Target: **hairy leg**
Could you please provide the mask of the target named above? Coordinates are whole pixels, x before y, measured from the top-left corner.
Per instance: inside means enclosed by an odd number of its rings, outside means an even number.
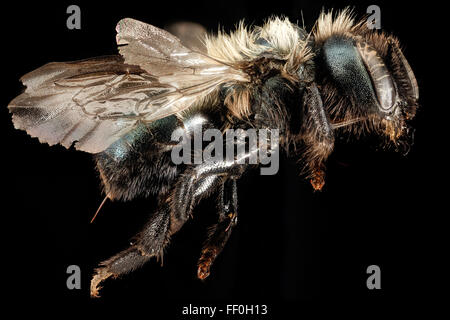
[[[230,177],[239,177],[246,169],[248,165],[244,164],[239,164],[235,161],[221,161],[219,162],[207,162],[194,167],[181,176],[177,183],[176,187],[173,194],[172,207],[173,223],[172,230],[177,231],[191,215],[193,207],[197,204],[199,200],[209,195],[222,185],[224,180]],[[243,157],[249,156],[246,153]]]
[[[221,170],[214,165],[215,170],[209,170],[207,164],[203,164],[201,168],[191,169],[180,177],[171,195],[166,197],[161,201],[159,209],[150,219],[141,232],[136,235],[133,244],[128,248],[101,263],[91,281],[91,296],[98,297],[100,283],[112,276],[115,278],[123,274],[126,274],[140,267],[144,264],[152,257],[162,257],[163,251],[169,240],[171,235],[175,233],[181,228],[191,215],[193,208],[198,201],[216,190],[222,183],[223,175],[227,174],[224,165]],[[235,166],[231,166],[233,170]]]
[[[211,266],[216,258],[224,247],[232,231],[232,228],[237,224],[237,192],[236,179],[230,177],[221,187],[219,198],[219,212],[218,223],[212,226],[205,243],[198,264],[198,278],[202,280],[209,276]]]
[[[91,281],[91,296],[98,297],[99,284],[106,279],[128,273],[141,266],[151,258],[161,256],[164,248],[169,241],[171,235],[177,232],[189,218],[195,205],[203,198],[209,195],[222,185],[227,178],[238,178],[247,168],[248,164],[241,164],[236,161],[221,161],[217,162],[206,162],[188,169],[178,179],[172,192],[161,201],[160,208],[151,218],[144,228],[136,237],[136,241],[127,249],[101,263]],[[229,214],[224,216],[210,236],[209,245],[206,249],[204,256],[209,255],[209,267],[220,252],[228,239],[232,227],[236,222],[236,213],[229,210]],[[231,210],[236,211],[237,202],[235,182],[231,182],[234,186],[231,192],[231,200],[227,200],[229,196],[227,191],[224,206],[228,205]],[[246,159],[253,152],[257,152],[256,148],[240,156]],[[209,268],[206,262],[203,268]],[[212,254],[215,249],[216,253]]]
[[[305,107],[305,116],[303,138],[306,145],[306,160],[309,173],[310,182],[315,190],[321,190],[325,183],[325,162],[333,150],[334,146],[334,134],[326,114],[324,110],[321,97],[317,88],[314,84],[305,88],[303,100]]]
[[[170,205],[166,202],[160,206],[160,208],[150,219],[140,233],[136,235],[134,243],[127,249],[120,252],[107,260],[100,263],[100,267],[95,270],[96,272],[91,281],[90,293],[92,297],[97,297],[100,289],[99,284],[103,281],[110,277],[117,277],[120,275],[128,273],[140,267],[152,257],[158,257],[162,256],[163,250],[169,241],[170,235]]]

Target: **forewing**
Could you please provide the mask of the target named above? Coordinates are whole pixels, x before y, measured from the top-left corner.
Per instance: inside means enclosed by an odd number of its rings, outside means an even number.
[[[124,134],[132,130],[138,121],[142,121],[143,115],[139,113],[143,103],[153,99],[155,103],[159,100],[152,98],[164,95],[174,90],[171,86],[160,84],[157,80],[138,67],[124,64],[121,56],[108,56],[73,62],[57,63],[49,63],[23,76],[21,80],[26,87],[26,91],[11,101],[9,108],[13,115],[13,121],[16,128],[26,130],[31,136],[38,137],[40,141],[53,145],[59,143],[68,148],[74,143],[77,149],[92,153],[101,152]]]
[[[122,57],[103,57],[73,62],[59,63],[50,63],[22,77],[21,81],[28,88],[10,103],[9,108],[13,115],[13,121],[16,128],[25,130],[31,135],[51,145],[59,143],[67,148],[74,144],[76,149],[96,154],[106,149],[109,145],[134,128],[139,121],[150,122],[187,109],[197,100],[210,93],[223,83],[242,81],[248,81],[246,74],[242,72],[183,46],[178,38],[165,31],[132,19],[122,19],[117,26],[117,40]]]

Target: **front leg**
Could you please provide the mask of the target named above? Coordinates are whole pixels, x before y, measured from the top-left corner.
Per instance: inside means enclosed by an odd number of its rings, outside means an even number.
[[[315,190],[321,190],[325,183],[325,162],[333,150],[334,146],[334,135],[333,130],[326,115],[319,92],[315,84],[311,84],[310,86],[306,87],[303,99],[303,103],[305,110],[305,116],[302,134],[302,138],[306,146],[305,156],[307,168],[311,184]]]

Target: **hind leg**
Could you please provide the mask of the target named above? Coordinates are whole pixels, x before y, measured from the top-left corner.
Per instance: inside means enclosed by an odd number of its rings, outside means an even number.
[[[100,267],[97,270],[91,281],[91,296],[98,297],[100,283],[111,277],[115,278],[121,275],[126,274],[140,267],[144,264],[152,257],[162,257],[163,251],[169,240],[171,235],[177,232],[184,224],[190,216],[193,208],[199,200],[214,191],[222,184],[222,176],[215,174],[207,174],[199,176],[189,169],[187,173],[180,177],[173,191],[161,201],[159,209],[150,219],[140,233],[135,236],[135,240],[129,248],[120,252],[107,260],[100,263]]]
[[[190,217],[193,209],[199,200],[209,195],[223,185],[225,179],[231,178],[232,181],[240,176],[246,170],[247,165],[239,164],[235,161],[229,162],[225,161],[216,163],[204,163],[189,169],[180,176],[172,192],[163,201],[157,213],[152,217],[143,230],[137,236],[137,241],[128,248],[100,264],[91,282],[91,296],[98,297],[99,283],[112,276],[116,277],[130,272],[141,266],[153,256],[161,256],[164,248],[168,242],[171,235],[178,231]],[[210,266],[225,244],[231,231],[231,226],[236,223],[236,217],[223,213],[216,228],[210,235],[204,256],[209,258],[209,263],[204,263],[204,268]],[[235,186],[231,190],[231,198],[224,203],[223,208],[227,203],[230,209],[234,211],[233,201],[237,201],[235,182],[230,182]],[[227,187],[226,200],[230,196]],[[248,153],[242,156],[247,157]]]
[[[134,243],[127,249],[120,252],[107,260],[100,263],[100,267],[96,269],[96,272],[91,281],[90,291],[91,297],[99,297],[98,293],[100,289],[99,284],[111,276],[115,278],[120,275],[128,273],[140,267],[152,257],[158,257],[162,256],[163,250],[170,238],[170,205],[166,201],[160,208],[151,218],[140,233],[136,235]]]

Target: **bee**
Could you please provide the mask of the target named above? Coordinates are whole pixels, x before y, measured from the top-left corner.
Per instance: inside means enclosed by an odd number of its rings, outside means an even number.
[[[210,273],[212,264],[224,247],[237,222],[238,212],[237,182],[248,170],[259,165],[242,162],[255,150],[250,148],[232,161],[222,160],[175,164],[170,154],[177,145],[171,137],[176,130],[191,138],[196,130],[217,129],[224,134],[229,129],[256,129],[279,130],[279,143],[274,149],[283,149],[302,163],[302,171],[315,190],[321,190],[325,182],[325,165],[338,137],[353,139],[369,135],[379,137],[381,145],[400,148],[409,144],[412,128],[408,123],[414,116],[418,105],[419,93],[415,76],[400,47],[398,39],[381,31],[369,29],[364,20],[356,20],[349,9],[337,12],[322,12],[310,33],[285,18],[272,17],[262,26],[249,27],[241,23],[230,34],[220,31],[215,35],[204,35],[201,42],[192,35],[205,33],[199,26],[187,23],[172,31],[180,37],[151,25],[128,18],[122,20],[116,25],[119,55],[98,57],[79,61],[49,63],[20,78],[26,89],[8,105],[14,126],[50,145],[59,144],[93,154],[102,184],[106,199],[128,201],[139,198],[157,197],[158,208],[128,248],[100,263],[91,280],[90,296],[99,297],[100,284],[108,278],[124,275],[143,265],[153,257],[160,258],[171,237],[184,225],[201,199],[217,195],[217,223],[211,227],[198,261],[198,278],[205,279]]]

